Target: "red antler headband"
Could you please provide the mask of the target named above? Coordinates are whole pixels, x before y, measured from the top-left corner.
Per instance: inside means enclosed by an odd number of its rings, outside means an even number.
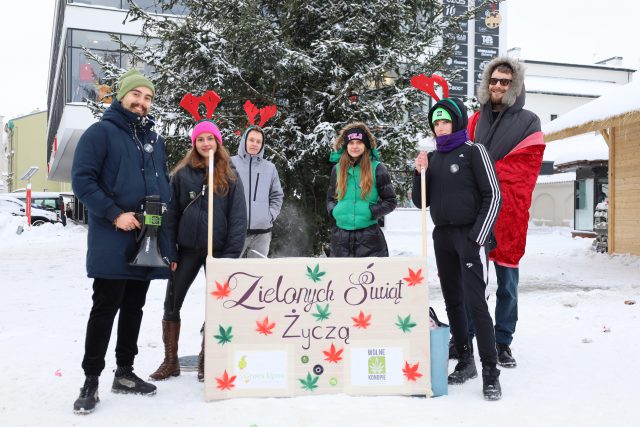
[[[205,105],[206,109],[206,118],[211,119],[216,108],[221,99],[219,95],[212,90],[207,90],[201,97],[197,97],[190,93],[185,94],[179,104],[181,106],[191,114],[196,121],[199,121],[203,119],[199,112],[199,107],[201,103]]]
[[[425,76],[424,74],[420,74],[412,77],[410,81],[412,86],[417,89],[423,91],[427,93],[437,101],[441,98],[436,94],[434,85],[436,83],[442,87],[443,97],[448,99],[449,95],[449,89],[448,82],[443,77],[434,74],[430,77]]]
[[[258,126],[263,127],[266,122],[277,114],[277,107],[274,105],[270,105],[259,109],[249,100],[247,100],[244,105],[244,109],[247,115],[250,124],[255,125],[256,116],[260,115],[260,120]]]

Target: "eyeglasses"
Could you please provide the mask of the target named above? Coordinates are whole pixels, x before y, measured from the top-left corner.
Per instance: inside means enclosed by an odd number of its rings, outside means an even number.
[[[511,79],[501,78],[502,79],[494,78],[490,78],[489,80],[489,84],[492,85],[497,85],[498,83],[502,86],[508,86],[512,81]]]

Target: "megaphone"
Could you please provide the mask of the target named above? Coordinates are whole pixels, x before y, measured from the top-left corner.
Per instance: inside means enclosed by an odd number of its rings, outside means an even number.
[[[165,205],[160,200],[160,196],[157,195],[145,196],[144,209],[144,213],[135,215],[142,225],[141,229],[136,240],[139,246],[136,257],[128,264],[132,266],[149,267],[167,267],[168,263],[161,255],[158,244],[158,232],[162,222],[162,215]]]

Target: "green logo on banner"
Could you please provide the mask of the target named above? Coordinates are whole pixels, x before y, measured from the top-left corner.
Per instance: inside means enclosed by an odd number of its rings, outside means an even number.
[[[386,365],[385,356],[371,356],[368,360],[368,375],[382,375],[386,374]]]

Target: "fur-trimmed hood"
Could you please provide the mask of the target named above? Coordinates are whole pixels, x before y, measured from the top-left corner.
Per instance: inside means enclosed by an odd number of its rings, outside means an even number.
[[[499,65],[504,64],[510,66],[513,70],[512,81],[511,85],[502,98],[502,103],[507,107],[511,107],[518,103],[520,107],[524,107],[525,99],[524,81],[525,75],[525,67],[515,58],[505,56],[497,57],[490,61],[485,68],[483,74],[482,79],[478,87],[477,93],[480,104],[490,103],[489,80],[494,71]]]
[[[363,129],[366,133],[371,145],[371,149],[375,149],[377,146],[377,141],[375,137],[370,130],[366,124],[362,122],[354,122],[349,124],[342,128],[334,143],[334,150],[339,151],[343,148],[345,135],[352,129],[357,128]]]

